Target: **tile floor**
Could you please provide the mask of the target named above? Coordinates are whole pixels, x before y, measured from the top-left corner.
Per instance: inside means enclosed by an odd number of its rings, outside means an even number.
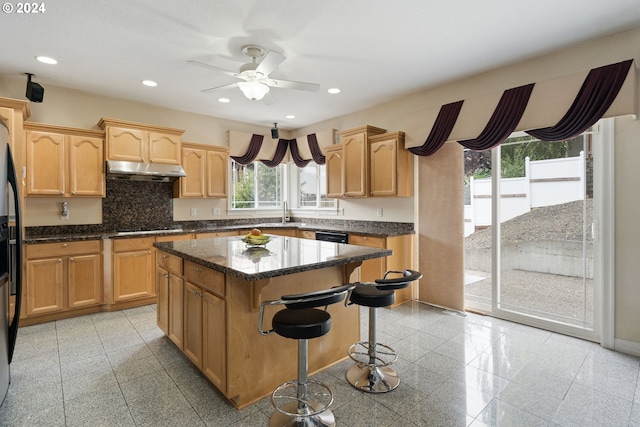
[[[344,375],[351,362],[345,361],[314,376],[332,386],[335,398],[333,409],[338,425],[351,426],[640,426],[640,359],[603,349],[596,344],[488,317],[470,314],[465,317],[418,303],[409,303],[392,310],[379,310],[379,342],[390,344],[401,354],[396,366],[401,376],[401,386],[391,393],[372,395],[359,392],[346,383]],[[12,368],[12,382],[6,400],[0,408],[0,426],[267,426],[271,409],[269,400],[265,399],[240,411],[235,409],[204,379],[155,326],[155,306],[148,306],[119,312],[103,313],[21,328]],[[366,334],[366,312],[363,313],[363,334]]]

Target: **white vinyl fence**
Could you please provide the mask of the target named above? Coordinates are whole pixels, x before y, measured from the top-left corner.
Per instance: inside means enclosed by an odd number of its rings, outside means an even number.
[[[500,204],[500,220],[503,222],[529,212],[531,208],[554,205],[584,199],[585,195],[585,170],[584,151],[577,157],[535,161],[530,161],[528,156],[525,160],[525,176],[520,178],[503,178],[500,182],[501,199]],[[465,237],[480,229],[491,225],[491,203],[492,189],[491,178],[475,179],[471,177],[470,182],[470,204],[464,206]]]

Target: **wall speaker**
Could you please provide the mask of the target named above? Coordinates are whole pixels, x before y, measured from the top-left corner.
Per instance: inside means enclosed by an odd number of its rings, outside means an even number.
[[[26,98],[33,102],[42,102],[44,95],[44,88],[39,84],[35,82],[31,81],[32,74],[27,73],[28,79],[26,89]]]
[[[271,130],[271,135],[272,139],[279,139],[279,131],[277,127],[277,123],[274,123],[274,127]]]

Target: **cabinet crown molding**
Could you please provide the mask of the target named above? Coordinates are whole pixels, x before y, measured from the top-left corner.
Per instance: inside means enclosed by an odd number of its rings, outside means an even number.
[[[39,123],[31,122],[24,122],[23,127],[25,131],[35,131],[55,133],[62,133],[68,135],[90,136],[93,137],[104,138],[105,134],[104,131],[92,129],[84,129]]]
[[[185,132],[185,130],[166,127],[148,124],[144,124],[135,122],[121,120],[108,118],[101,118],[97,125],[103,130],[110,126],[136,129],[170,134],[181,135]]]

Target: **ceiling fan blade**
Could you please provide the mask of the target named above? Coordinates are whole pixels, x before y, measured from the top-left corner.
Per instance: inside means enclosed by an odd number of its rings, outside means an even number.
[[[233,83],[215,87],[210,88],[200,91],[203,93],[209,93],[217,90],[221,90],[230,89],[238,87],[238,82],[234,83]]]
[[[269,51],[265,56],[256,69],[256,72],[262,73],[263,75],[267,76],[281,64],[286,58],[285,56],[278,52],[273,51]]]
[[[264,82],[269,86],[286,89],[291,89],[308,91],[315,92],[320,89],[320,85],[315,83],[302,82],[286,80],[269,79]]]
[[[228,70],[212,65],[204,63],[197,61],[189,60],[188,63],[194,65],[205,68],[211,70],[219,72],[235,77],[241,77],[236,73]]]

